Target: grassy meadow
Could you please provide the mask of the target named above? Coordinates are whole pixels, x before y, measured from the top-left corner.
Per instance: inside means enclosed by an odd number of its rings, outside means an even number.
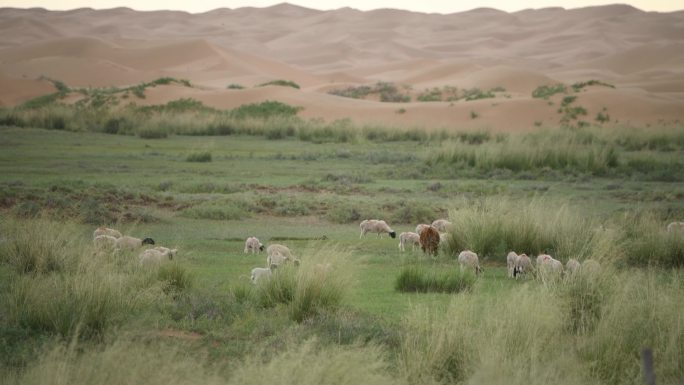
[[[47,103],[0,111],[0,380],[0,384],[196,384],[330,383],[483,384],[642,384],[641,348],[653,348],[658,384],[678,384],[684,376],[684,235],[665,231],[668,222],[684,219],[684,129],[541,128],[527,134],[410,130],[300,120],[287,106],[261,104],[230,112],[208,110],[189,101],[160,108],[104,110],[90,104],[69,106]],[[437,257],[425,257],[420,250],[400,252],[397,239],[372,235],[359,239],[359,221],[368,218],[384,218],[398,234],[438,218],[449,218],[453,226]],[[510,249],[532,255],[548,253],[565,263],[569,258],[598,260],[601,270],[547,280],[507,278],[505,256]],[[152,237],[158,245],[180,249],[175,259],[157,269],[142,269],[136,254],[94,249],[91,232],[102,224],[139,238]],[[243,254],[244,240],[249,236],[288,246],[303,263],[278,269],[270,281],[255,286],[248,281],[252,267],[266,267],[266,254]],[[477,252],[485,273],[480,277],[460,272],[455,258],[464,248]]]

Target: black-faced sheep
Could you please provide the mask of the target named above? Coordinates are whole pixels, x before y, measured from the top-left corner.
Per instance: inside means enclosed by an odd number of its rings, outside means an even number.
[[[515,268],[519,255],[513,251],[512,251],[508,253],[507,258],[507,263],[508,277],[512,278],[515,277],[515,271],[514,273]]]
[[[517,256],[517,257],[513,273],[513,277],[517,279],[518,276],[526,276],[528,272],[532,272],[532,263],[530,258],[525,254],[521,254]]]
[[[122,236],[116,240],[116,247],[119,249],[129,249],[133,250],[138,249],[144,245],[148,244],[153,246],[155,243],[153,239],[149,238],[140,239],[138,238],[127,236]]]
[[[255,237],[250,236],[246,239],[245,244],[244,253],[248,253],[250,251],[254,254],[264,250],[264,245]]]
[[[419,237],[421,248],[425,254],[436,256],[438,252],[438,249],[440,241],[440,235],[438,231],[434,227],[430,226],[430,227],[423,229]]]
[[[478,275],[484,271],[480,266],[478,257],[476,253],[469,250],[465,250],[460,253],[458,257],[458,261],[460,266],[461,271],[467,268],[473,268],[476,275]]]
[[[415,250],[416,245],[420,245],[420,237],[417,233],[411,232],[402,232],[399,236],[400,241],[399,244],[399,248],[402,252],[405,251],[405,247],[409,244],[412,246],[412,250]]]
[[[379,220],[371,219],[369,220],[365,220],[360,223],[361,232],[360,237],[361,238],[367,233],[376,233],[379,238],[383,233],[387,233],[392,238],[396,238],[396,232],[390,228],[388,224],[383,220]]]

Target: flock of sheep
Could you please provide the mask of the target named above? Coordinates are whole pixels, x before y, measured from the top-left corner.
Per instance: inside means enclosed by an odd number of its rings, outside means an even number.
[[[145,245],[155,245],[155,241],[151,238],[146,238],[142,239],[129,236],[123,235],[117,230],[105,227],[99,227],[93,232],[94,243],[97,249],[102,250],[126,250],[131,251],[138,250]],[[164,261],[173,259],[177,252],[177,249],[171,249],[161,246],[156,247],[142,251],[139,257],[140,266],[158,266]]]
[[[537,255],[535,267],[529,256],[512,251],[506,256],[508,277],[513,278],[524,277],[531,273],[535,273],[542,278],[572,274],[582,270],[596,271],[601,267],[595,260],[587,260],[581,263],[575,259],[569,259],[564,267],[561,262],[546,254]],[[418,224],[414,232],[402,232],[399,236],[399,248],[403,253],[409,245],[415,250],[416,246],[420,246],[424,253],[437,255],[438,246],[448,238],[451,224],[447,219],[438,219],[429,224]],[[150,238],[141,239],[123,235],[115,229],[100,227],[93,232],[94,244],[99,249],[128,250],[138,250],[145,245],[154,245],[155,241]],[[279,244],[271,244],[266,249],[267,257],[266,268],[258,267],[252,269],[250,279],[254,283],[270,278],[276,268],[291,261],[297,267],[301,261],[295,257],[287,246]],[[138,255],[141,266],[159,265],[164,261],[173,259],[178,249],[170,249],[160,245],[143,251]],[[386,233],[392,238],[396,238],[396,233],[384,220],[371,219],[360,222],[360,238],[369,233],[375,233],[379,237]],[[471,269],[478,275],[483,272],[477,253],[470,250],[464,250],[457,256],[461,271]],[[256,254],[264,250],[264,246],[256,237],[250,236],[245,241],[244,253]],[[684,222],[672,222],[667,227],[668,232],[684,232]],[[331,267],[327,265],[319,268],[326,270]]]

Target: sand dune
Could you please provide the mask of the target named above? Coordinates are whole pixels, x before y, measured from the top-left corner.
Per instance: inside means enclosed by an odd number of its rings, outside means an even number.
[[[512,13],[486,8],[445,15],[385,9],[364,12],[348,8],[322,11],[286,4],[263,8],[223,8],[199,14],[174,11],[139,12],[126,8],[99,10],[84,8],[60,12],[37,9],[0,8],[0,104],[13,106],[30,98],[55,91],[50,83],[38,80],[42,75],[78,87],[101,87],[130,85],[164,76],[189,79],[196,87],[158,87],[148,90],[148,97],[139,103],[161,103],[188,96],[218,108],[231,108],[250,102],[277,100],[304,107],[301,116],[331,120],[350,118],[360,123],[448,128],[533,129],[538,125],[559,124],[557,105],[530,97],[533,90],[541,85],[563,82],[567,84],[594,79],[614,84],[617,88],[593,87],[578,94],[578,102],[588,110],[587,122],[605,108],[616,123],[642,125],[684,120],[684,11],[668,13],[645,12],[623,4],[573,9],[552,8],[530,9]],[[332,90],[380,82],[393,82],[409,89],[414,101],[400,104],[347,98],[327,94]],[[507,90],[492,100],[420,103],[414,97],[424,89],[445,87],[488,89],[501,86]],[[255,86],[278,78],[296,82],[301,88]],[[228,84],[241,84],[246,90],[228,90]]]

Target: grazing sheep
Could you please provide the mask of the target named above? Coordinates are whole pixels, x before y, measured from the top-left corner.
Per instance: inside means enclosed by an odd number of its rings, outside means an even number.
[[[255,237],[251,236],[246,239],[245,244],[244,253],[248,253],[250,251],[254,254],[264,250],[264,245]]]
[[[514,268],[513,275],[516,280],[519,275],[526,276],[528,272],[532,272],[532,263],[530,258],[525,254],[521,254],[517,256],[516,262]]]
[[[672,222],[667,225],[667,232],[669,233],[673,233],[677,232],[678,233],[684,234],[684,222]]]
[[[156,248],[154,249],[148,249],[143,252],[139,255],[140,265],[145,267],[158,266],[165,261],[172,260],[178,250],[174,249],[163,248],[166,249],[162,251]]]
[[[377,236],[380,237],[382,233],[388,233],[391,238],[396,238],[396,232],[389,227],[387,223],[383,220],[378,220],[372,219],[370,220],[365,220],[360,223],[361,232],[360,237],[361,238],[367,233],[377,233]]]
[[[94,231],[93,235],[93,239],[101,235],[108,235],[113,237],[118,238],[122,237],[122,234],[118,231],[117,230],[105,227],[99,227]]]
[[[420,233],[419,240],[423,252],[429,255],[437,256],[440,241],[440,237],[439,233],[435,228],[430,226],[431,227],[426,228]]]
[[[251,277],[250,279],[253,284],[257,284],[259,282],[263,280],[268,280],[276,269],[278,265],[272,264],[267,268],[256,268],[252,269],[251,273]]]
[[[507,258],[507,263],[508,277],[511,278],[515,277],[515,272],[514,272],[517,262],[519,255],[513,251],[512,251],[508,253]]]
[[[538,256],[538,270],[542,274],[542,278],[550,277],[552,274],[558,277],[562,275],[563,270],[563,266],[561,262],[555,259],[548,255],[545,254]],[[539,263],[540,257],[542,257]]]
[[[537,268],[540,268],[544,260],[547,260],[553,258],[547,254],[539,254],[536,260],[536,264]]]
[[[420,224],[416,226],[415,233],[419,234],[420,235],[423,230],[430,227],[432,225],[424,224]]]
[[[458,261],[460,265],[460,270],[462,271],[466,268],[472,268],[475,270],[475,274],[478,275],[483,272],[483,269],[480,267],[478,257],[476,253],[469,250],[465,250],[460,253],[458,257]]]
[[[99,235],[94,238],[94,245],[99,249],[111,249],[115,247],[117,242],[117,238],[113,236],[107,235]]]
[[[567,261],[566,266],[566,270],[568,274],[573,274],[578,271],[581,267],[580,263],[576,260],[576,259],[572,258]]]
[[[275,265],[279,265],[290,261],[294,259],[291,252],[289,248],[283,245],[279,244],[270,244],[267,249],[267,266]]]
[[[451,229],[452,223],[445,219],[438,219],[434,221],[433,220],[432,226],[438,230],[436,231],[443,232],[447,232]]]
[[[405,247],[408,243],[412,246],[412,250],[415,250],[416,245],[420,245],[420,237],[417,233],[411,232],[402,232],[399,236],[400,241],[399,244],[399,248],[402,252],[405,251]]]
[[[153,239],[149,238],[141,239],[133,237],[127,236],[122,236],[116,240],[116,248],[121,249],[130,249],[134,250],[139,248],[146,244],[154,245],[155,243]]]
[[[166,247],[161,246],[157,246],[151,249],[156,250],[157,250],[163,253],[169,253],[170,257],[169,259],[171,259],[176,255],[177,251],[177,249],[170,249]]]

